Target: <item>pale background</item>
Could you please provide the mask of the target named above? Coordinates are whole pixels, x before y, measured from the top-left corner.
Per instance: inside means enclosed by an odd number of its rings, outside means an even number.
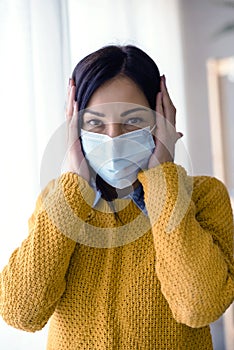
[[[206,69],[206,60],[211,57],[224,57],[234,55],[234,31],[218,37],[213,35],[229,21],[234,21],[234,8],[224,6],[225,1],[195,0],[61,0],[0,0],[0,92],[1,126],[0,148],[1,162],[0,183],[1,189],[0,270],[7,262],[11,253],[27,235],[27,221],[34,207],[36,198],[41,189],[40,176],[41,160],[46,146],[54,132],[64,121],[65,94],[69,76],[75,64],[85,55],[107,44],[135,44],[147,52],[157,63],[161,73],[166,75],[168,87],[177,110],[177,127],[184,135],[182,144],[177,148],[182,150],[182,154],[177,157],[191,174],[202,174],[213,175],[213,167],[211,153],[211,142]],[[46,348],[47,325],[42,331],[32,334],[16,330],[8,326],[0,318],[0,350],[41,350]],[[228,350],[225,346],[223,321],[222,317],[212,328],[215,350]]]

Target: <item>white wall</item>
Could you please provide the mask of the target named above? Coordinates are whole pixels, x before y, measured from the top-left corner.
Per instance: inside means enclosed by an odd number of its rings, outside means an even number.
[[[64,120],[65,85],[64,80],[68,81],[68,74],[65,62],[69,54],[65,49],[65,34],[63,18],[63,8],[58,0],[43,1],[39,0],[0,0],[0,99],[1,121],[0,154],[1,163],[0,182],[0,201],[1,209],[0,232],[0,272],[7,263],[11,254],[27,236],[28,232],[27,222],[35,206],[36,198],[41,189],[40,178],[40,162],[46,145],[55,128]],[[0,316],[0,350],[24,350],[28,349],[39,350],[46,348],[47,326],[40,332],[29,333],[14,329],[6,324]]]
[[[185,89],[188,141],[189,152],[192,160],[194,174],[212,174],[211,144],[209,123],[208,97],[206,63],[207,59],[211,57],[224,57],[234,55],[234,30],[231,34],[227,34],[220,37],[214,37],[214,34],[228,22],[232,21],[234,24],[234,7],[225,7],[222,0],[217,1],[207,0],[179,0],[180,9],[182,40],[184,64]]]
[[[229,22],[234,23],[234,0],[233,7],[224,6],[224,1],[200,0],[179,0],[180,12],[180,21],[182,37],[182,43],[184,64],[185,104],[187,120],[187,138],[189,153],[191,158],[193,169],[193,174],[204,174],[213,175],[211,147],[210,122],[209,116],[208,97],[207,72],[206,63],[208,58],[220,58],[234,55],[234,32],[218,36],[214,35]],[[226,334],[226,347],[225,344],[225,334],[230,326],[230,317],[227,322],[227,316],[230,311],[212,325],[212,331],[215,350],[233,349],[234,335]],[[233,154],[233,150],[229,150],[229,152]]]

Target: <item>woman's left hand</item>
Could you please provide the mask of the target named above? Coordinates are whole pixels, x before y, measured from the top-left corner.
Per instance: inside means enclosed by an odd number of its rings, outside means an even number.
[[[176,123],[176,109],[171,100],[166,86],[165,76],[162,75],[160,85],[161,92],[158,93],[156,99],[156,129],[154,133],[155,139],[155,148],[153,153],[149,160],[148,167],[149,168],[155,167],[157,165],[166,162],[173,162],[174,158],[175,144],[177,140],[183,136],[183,133],[177,132],[175,127]]]

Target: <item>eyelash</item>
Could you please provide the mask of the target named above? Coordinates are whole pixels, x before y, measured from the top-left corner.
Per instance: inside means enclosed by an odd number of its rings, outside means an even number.
[[[102,123],[99,119],[92,119],[86,122],[86,123],[91,126],[100,126]],[[96,123],[97,121],[98,123],[98,124]],[[100,122],[101,124],[99,124]]]
[[[142,118],[138,117],[134,117],[130,118],[126,121],[128,122],[132,120],[137,120],[137,123],[136,121],[132,123],[128,123],[131,124],[136,124],[141,122],[144,121]]]
[[[143,121],[145,120],[139,117],[133,117],[128,119],[127,119],[124,124],[130,125],[132,124],[136,124],[141,122],[145,122]],[[104,123],[101,120],[97,119],[91,119],[90,121],[89,119],[86,123],[91,126],[95,126],[97,127],[102,125]],[[130,121],[135,121],[133,122]]]

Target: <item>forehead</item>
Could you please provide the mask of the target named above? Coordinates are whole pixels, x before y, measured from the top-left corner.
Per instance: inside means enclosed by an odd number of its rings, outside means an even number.
[[[136,104],[144,106],[149,107],[149,104],[147,99],[143,92],[138,85],[129,78],[120,76],[114,78],[109,80],[102,85],[96,90],[95,90],[88,103],[87,107],[105,104],[108,103],[116,103],[120,102],[125,103]]]

